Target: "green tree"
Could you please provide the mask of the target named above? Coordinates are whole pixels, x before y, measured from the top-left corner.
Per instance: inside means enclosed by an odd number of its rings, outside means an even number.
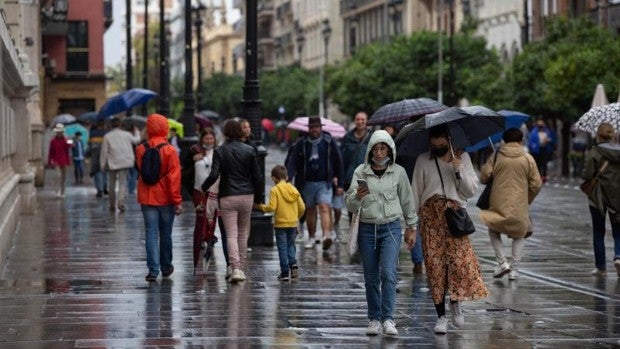
[[[613,96],[617,95],[620,84],[620,68],[616,61],[620,54],[620,42],[617,35],[585,18],[571,20],[561,17],[552,19],[545,23],[546,33],[544,40],[525,46],[523,52],[515,58],[508,79],[515,108],[537,117],[561,120],[564,126],[561,130],[563,136],[562,171],[564,175],[568,174],[567,154],[569,149],[570,127],[580,116],[589,109],[596,85],[602,82]]]
[[[263,71],[260,75],[260,94],[262,101],[262,112],[265,117],[275,119],[278,114],[278,110],[279,106],[284,106],[289,119],[294,116],[303,115],[318,115],[318,72],[309,71],[301,68],[296,65],[291,66],[280,68],[275,71]]]
[[[353,115],[358,110],[374,111],[382,105],[406,98],[429,97],[434,99],[437,93],[438,65],[438,34],[429,32],[417,32],[409,36],[400,36],[395,38],[388,44],[377,43],[365,46],[350,59],[329,70],[327,85],[328,94],[345,114]],[[468,33],[458,33],[453,36],[453,49],[454,57],[450,57],[448,46],[448,38],[444,36],[444,58],[442,68],[444,87],[444,95],[448,95],[450,59],[453,59],[455,80],[454,86],[457,98],[467,97],[473,104],[482,104],[493,107],[497,104],[506,103],[503,99],[507,94],[503,92],[504,86],[498,80],[503,74],[503,68],[496,53],[485,48],[485,39],[474,37]]]
[[[241,102],[243,93],[243,78],[236,75],[228,75],[220,73],[216,73],[208,79],[203,82],[204,89],[203,94],[205,101],[204,103],[207,109],[215,111],[221,115],[227,117],[232,117],[239,116],[242,110]]]

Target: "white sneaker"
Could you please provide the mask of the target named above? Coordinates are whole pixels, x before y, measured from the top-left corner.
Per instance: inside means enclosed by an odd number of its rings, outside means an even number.
[[[620,276],[620,259],[615,259],[614,261],[614,265],[617,272],[617,275]]]
[[[507,262],[503,262],[497,266],[493,275],[494,278],[500,278],[507,274],[511,271],[511,267],[510,266]]]
[[[313,243],[312,239],[310,239],[305,242],[304,247],[306,249],[310,249],[314,247],[314,241]]]
[[[448,318],[445,316],[443,316],[438,319],[436,324],[434,328],[434,333],[439,334],[447,334],[448,330]]]
[[[452,323],[455,327],[460,328],[464,323],[464,317],[461,310],[460,303],[458,302],[454,303],[450,302],[451,317]]]
[[[594,276],[601,276],[603,277],[607,275],[606,270],[602,269],[595,268],[591,273]]]
[[[508,275],[508,279],[512,281],[517,280],[518,276],[518,274],[516,270],[511,270],[509,274]]]
[[[387,335],[393,336],[397,336],[398,334],[395,323],[393,320],[385,320],[383,323],[383,333]]]
[[[375,320],[371,320],[368,325],[366,332],[367,335],[377,335],[381,333],[381,324],[379,321]]]
[[[229,279],[232,276],[233,270],[232,266],[228,265],[230,266],[227,266],[226,270],[225,279]]]
[[[230,279],[231,282],[237,282],[246,280],[246,277],[243,271],[239,269],[234,269],[232,273],[232,275]]]

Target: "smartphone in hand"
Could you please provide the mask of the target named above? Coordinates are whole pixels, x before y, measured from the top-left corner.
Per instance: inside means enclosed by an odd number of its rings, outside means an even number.
[[[368,184],[367,184],[366,180],[362,179],[359,179],[358,178],[357,183],[359,187],[363,187],[368,188]]]

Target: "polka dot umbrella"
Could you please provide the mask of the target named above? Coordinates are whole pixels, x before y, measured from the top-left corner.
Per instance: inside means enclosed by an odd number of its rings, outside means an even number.
[[[620,103],[612,103],[605,105],[591,108],[589,111],[582,115],[575,125],[577,129],[583,130],[591,133],[595,133],[599,125],[604,122],[609,123],[613,126],[615,130],[620,130]]]

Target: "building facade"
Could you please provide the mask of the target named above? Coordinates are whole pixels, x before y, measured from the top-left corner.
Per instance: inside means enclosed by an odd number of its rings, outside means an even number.
[[[40,48],[41,14],[48,4],[33,0],[0,1],[0,74],[2,78],[2,89],[0,93],[0,259],[4,259],[12,241],[19,217],[23,214],[33,214],[36,206],[35,180],[37,169],[42,167],[42,144],[43,122],[40,110],[40,72],[41,52]]]
[[[66,13],[46,25],[43,29],[43,51],[45,66],[43,98],[43,120],[47,123],[56,115],[63,113],[79,115],[85,112],[98,110],[106,101],[105,84],[106,80],[103,57],[103,34],[112,23],[111,14],[112,1],[92,0],[68,0],[67,4]]]

